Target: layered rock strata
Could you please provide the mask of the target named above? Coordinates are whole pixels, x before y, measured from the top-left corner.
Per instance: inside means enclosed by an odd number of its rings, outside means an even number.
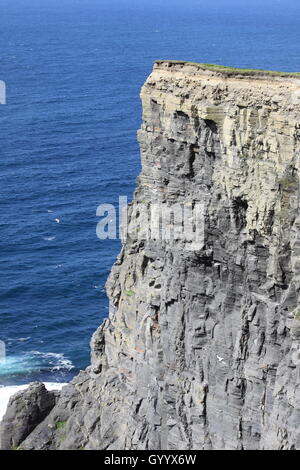
[[[300,147],[300,77],[211,69],[187,63],[162,61],[157,63],[142,89],[143,123],[138,134],[141,149],[142,169],[133,203],[129,207],[128,237],[106,283],[111,309],[108,317],[92,337],[92,364],[67,386],[47,417],[20,443],[20,448],[28,449],[300,449],[300,224],[299,203]],[[193,245],[190,240],[147,236],[141,232],[146,225],[144,209],[158,203],[167,207],[177,204],[203,207],[203,238],[201,246]],[[6,446],[5,427],[11,418],[9,409],[2,426],[2,447]]]

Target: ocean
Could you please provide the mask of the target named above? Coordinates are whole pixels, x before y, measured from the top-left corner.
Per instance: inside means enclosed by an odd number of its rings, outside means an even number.
[[[0,407],[16,388],[35,380],[53,384],[66,382],[89,364],[89,342],[92,333],[108,314],[108,303],[104,286],[111,267],[120,249],[120,240],[99,240],[96,235],[96,208],[103,203],[117,205],[119,194],[131,201],[140,167],[136,131],[141,123],[140,89],[156,59],[173,59],[285,71],[300,71],[300,3],[295,0],[236,1],[156,0],[0,0],[0,79],[6,83],[6,105],[0,105],[1,166],[0,323],[0,340],[6,344],[6,360],[0,361]]]

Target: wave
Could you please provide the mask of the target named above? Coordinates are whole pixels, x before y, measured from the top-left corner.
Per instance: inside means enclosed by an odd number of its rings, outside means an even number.
[[[10,397],[16,393],[27,388],[29,384],[22,384],[24,385],[2,386],[0,384],[0,421],[5,413],[8,402]],[[44,382],[45,386],[46,386],[47,390],[61,390],[61,388],[67,383],[60,383]]]
[[[28,341],[31,337],[29,335],[28,337],[12,338],[7,338],[6,342],[9,344],[13,344],[15,342],[24,342]]]
[[[28,374],[34,372],[46,372],[69,371],[75,368],[71,360],[67,359],[63,354],[49,352],[31,351],[20,355],[8,356],[0,364],[0,377],[5,377]]]

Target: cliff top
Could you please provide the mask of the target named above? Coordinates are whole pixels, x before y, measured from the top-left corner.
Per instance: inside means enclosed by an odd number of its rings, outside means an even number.
[[[238,77],[243,76],[247,77],[260,78],[266,77],[267,78],[273,77],[294,78],[300,78],[300,72],[288,72],[274,71],[254,69],[245,69],[219,65],[213,64],[200,63],[184,61],[168,60],[158,60],[155,62],[155,66],[159,67],[161,66],[169,68],[179,66],[181,69],[185,66],[191,66],[203,71],[215,72],[216,73],[226,77]]]

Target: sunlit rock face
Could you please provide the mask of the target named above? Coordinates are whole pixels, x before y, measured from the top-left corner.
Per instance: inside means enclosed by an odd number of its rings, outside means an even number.
[[[300,379],[300,224],[299,201],[300,149],[300,80],[295,77],[233,71],[211,70],[191,64],[158,61],[142,89],[143,123],[138,135],[141,149],[142,169],[134,199],[129,209],[128,235],[119,258],[113,267],[107,285],[111,305],[109,317],[94,334],[92,341],[92,365],[62,391],[60,398],[46,419],[33,430],[20,446],[26,449],[274,449],[300,449]],[[158,203],[168,206],[180,203],[203,207],[203,239],[200,247],[184,239],[145,237],[140,232],[146,225],[144,208]]]

